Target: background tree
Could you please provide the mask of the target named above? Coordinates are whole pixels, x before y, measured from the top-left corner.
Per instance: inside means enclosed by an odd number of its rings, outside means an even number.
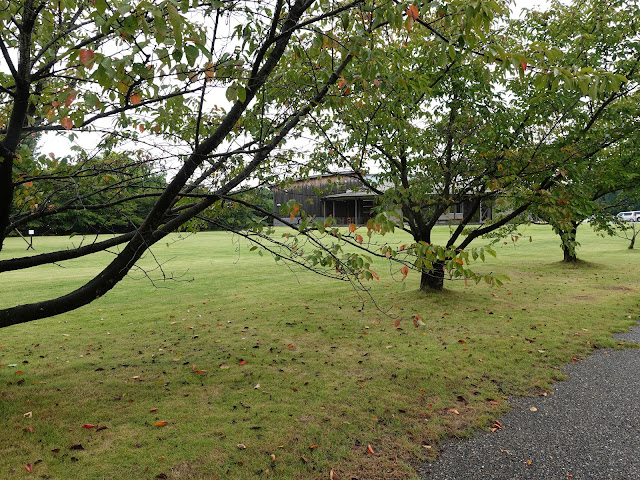
[[[342,96],[327,105],[331,114],[310,124],[325,140],[319,163],[335,162],[339,167],[357,171],[366,187],[379,194],[384,205],[402,216],[401,225],[412,234],[418,254],[413,266],[422,272],[421,289],[442,289],[445,272],[468,279],[474,272],[458,266],[465,260],[455,257],[475,240],[507,225],[528,210],[546,204],[550,214],[560,217],[565,210],[567,182],[581,183],[576,172],[589,166],[601,151],[627,139],[636,128],[637,113],[620,116],[623,111],[630,113],[636,84],[637,47],[627,25],[639,15],[621,2],[610,10],[600,1],[568,7],[555,7],[547,13],[530,12],[526,19],[514,22],[503,32],[484,32],[461,51],[451,48],[442,52],[432,49],[432,41],[413,31],[387,42],[385,53],[386,71],[369,87],[358,76],[344,77],[340,82]],[[431,245],[431,231],[442,216],[464,203],[465,215],[456,223],[444,248]],[[590,32],[589,41],[575,43],[571,36],[578,26]],[[494,208],[494,219],[488,222],[482,206]],[[607,50],[600,45],[606,40]]]
[[[559,95],[549,100],[554,106],[547,124],[555,126],[545,148],[541,151],[549,165],[554,165],[560,176],[551,188],[543,189],[533,209],[533,214],[548,221],[560,237],[564,262],[576,262],[576,234],[578,226],[588,218],[598,230],[612,234],[615,230],[610,223],[611,218],[598,202],[603,196],[616,191],[633,190],[638,184],[637,133],[640,122],[640,112],[638,108],[640,51],[636,40],[639,11],[637,3],[624,1],[610,2],[591,1],[586,4],[566,5],[554,3],[546,13],[530,12],[526,20],[513,23],[516,29],[536,44],[552,39],[554,45],[566,52],[565,57],[577,74],[574,80],[579,92],[568,95]],[[589,74],[595,70],[603,70],[613,74],[596,82],[586,83],[583,74]],[[548,88],[554,85],[540,78],[537,88]],[[609,91],[597,92],[603,81],[613,88]]]

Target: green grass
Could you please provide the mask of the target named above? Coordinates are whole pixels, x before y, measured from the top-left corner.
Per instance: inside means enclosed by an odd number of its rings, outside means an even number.
[[[415,463],[436,457],[438,442],[449,436],[469,436],[475,428],[485,429],[509,408],[505,397],[546,392],[572,358],[581,359],[596,348],[618,348],[611,334],[629,327],[639,318],[640,252],[627,250],[625,240],[599,237],[588,231],[579,232],[581,264],[563,266],[557,238],[545,227],[530,227],[525,233],[534,237],[498,246],[498,256],[477,269],[507,274],[512,280],[500,289],[449,282],[443,294],[429,295],[417,292],[418,276],[412,272],[405,283],[394,281],[382,265],[374,267],[382,279],[370,284],[376,303],[395,317],[384,316],[367,298],[364,310],[358,296],[349,286],[305,272],[294,273],[247,249],[245,243],[226,233],[203,233],[153,249],[166,274],[180,280],[153,284],[140,272],[135,272],[103,298],[73,313],[0,330],[0,478],[122,479],[126,478],[225,479],[269,478],[292,479],[327,479],[332,469],[340,478],[413,479]],[[0,307],[67,292],[98,271],[110,255],[6,274],[0,279]],[[38,253],[65,245],[69,238],[35,238]],[[9,239],[0,259],[23,253],[25,244],[19,239]],[[410,317],[419,313],[427,326],[415,329]],[[99,430],[80,428],[86,423],[108,428]],[[148,256],[142,263],[151,269],[155,262]],[[394,329],[395,318],[402,318],[401,329]],[[23,466],[34,463],[31,475]],[[393,240],[407,241],[399,233]],[[148,274],[160,278],[159,269]],[[68,449],[81,443],[83,450]]]

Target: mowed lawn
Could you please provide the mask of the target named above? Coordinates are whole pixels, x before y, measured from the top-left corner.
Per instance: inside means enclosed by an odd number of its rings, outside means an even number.
[[[405,282],[381,260],[373,266],[381,280],[367,283],[373,299],[360,296],[350,285],[276,264],[270,256],[250,251],[246,241],[227,233],[202,233],[156,245],[137,270],[104,297],[73,313],[0,330],[0,478],[105,479],[416,479],[415,466],[438,456],[438,443],[447,436],[468,436],[476,429],[487,430],[508,408],[507,396],[546,394],[554,381],[563,379],[562,367],[596,350],[622,347],[610,335],[637,322],[640,312],[640,250],[628,250],[626,240],[598,236],[582,226],[578,265],[563,265],[558,239],[546,226],[524,228],[525,237],[495,246],[499,257],[477,267],[479,271],[506,274],[512,279],[500,288],[449,281],[443,294],[418,293],[418,275],[412,271]],[[110,255],[0,275],[0,307],[66,293],[100,270]],[[34,242],[38,254],[80,239],[37,237]],[[10,238],[0,259],[22,254],[26,246],[22,239]],[[398,233],[386,240],[403,244],[409,238]],[[416,328],[411,318],[418,313],[426,325]]]

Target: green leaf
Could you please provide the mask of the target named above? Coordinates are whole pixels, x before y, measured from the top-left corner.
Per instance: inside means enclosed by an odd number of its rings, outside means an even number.
[[[182,17],[175,6],[171,3],[167,3],[167,9],[169,21],[173,29],[173,33],[177,49],[182,47],[182,32],[184,24]]]
[[[225,93],[226,99],[232,102],[236,101],[238,98],[238,90],[236,86],[232,85],[232,86],[228,87]]]

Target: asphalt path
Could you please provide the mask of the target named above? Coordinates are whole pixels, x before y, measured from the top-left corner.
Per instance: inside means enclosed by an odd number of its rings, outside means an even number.
[[[513,410],[500,421],[504,428],[493,433],[480,433],[470,440],[445,443],[438,461],[421,467],[420,476],[426,480],[505,480],[518,479],[541,480],[569,479],[578,480],[640,480],[640,348],[612,351],[601,351],[566,367],[567,380],[556,384],[553,394],[545,397],[511,399]],[[625,333],[615,337],[630,342],[640,343],[640,325]]]

